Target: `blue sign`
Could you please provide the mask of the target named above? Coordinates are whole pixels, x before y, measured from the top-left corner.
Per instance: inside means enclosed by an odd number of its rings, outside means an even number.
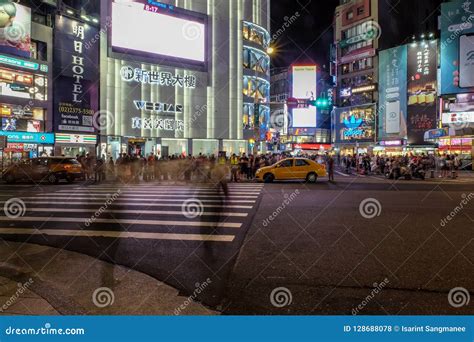
[[[361,128],[363,121],[361,118],[356,119],[354,116],[351,116],[349,120],[347,118],[343,120],[345,125],[348,129],[344,132],[344,136],[347,137],[353,137],[360,136],[365,132]]]
[[[407,135],[407,45],[401,46],[379,52],[379,97],[378,124],[379,140],[406,139]]]
[[[453,94],[474,92],[474,84],[472,84],[472,63],[469,63],[469,59],[472,45],[469,39],[470,35],[474,33],[474,2],[466,0],[455,0],[441,5],[441,72],[441,81],[440,94]]]
[[[55,140],[54,133],[39,133],[17,132],[10,132],[0,131],[0,136],[7,136],[7,143],[22,143],[45,144],[54,144]]]

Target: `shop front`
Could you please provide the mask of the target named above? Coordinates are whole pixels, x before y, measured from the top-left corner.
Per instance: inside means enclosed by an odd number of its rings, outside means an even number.
[[[69,134],[66,133],[55,133],[55,146],[54,151],[55,155],[60,156],[74,157],[78,156],[82,156],[88,154],[92,155],[96,155],[97,137],[96,135]]]
[[[4,150],[0,152],[1,165],[6,166],[22,159],[33,158],[41,156],[49,156],[53,154],[53,148],[55,141],[54,133],[39,133],[17,132],[10,132],[0,131],[0,136],[5,136],[7,140],[7,145]]]

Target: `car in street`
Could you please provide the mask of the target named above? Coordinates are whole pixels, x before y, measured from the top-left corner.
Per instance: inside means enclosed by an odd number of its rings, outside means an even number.
[[[276,180],[278,181],[291,180],[304,180],[310,183],[316,183],[318,178],[326,176],[326,166],[310,159],[304,158],[288,158],[282,160],[271,166],[263,167],[257,170],[256,175],[257,181],[262,181],[266,183],[270,183]]]
[[[64,180],[71,184],[74,180],[83,178],[84,176],[83,170],[81,165],[75,158],[59,157],[41,157],[39,158],[35,158],[22,160],[12,165],[5,170],[2,176],[3,180],[10,184],[21,181],[28,182],[32,181],[37,182],[47,181],[51,184],[57,184],[60,180]]]

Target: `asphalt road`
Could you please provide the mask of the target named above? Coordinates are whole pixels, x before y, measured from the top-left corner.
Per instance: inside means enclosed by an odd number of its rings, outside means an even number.
[[[169,284],[209,306],[228,314],[474,314],[474,302],[456,308],[448,301],[450,290],[461,287],[474,294],[474,224],[474,182],[472,178],[457,180],[389,181],[376,177],[357,177],[338,174],[334,185],[323,180],[316,184],[288,183],[230,185],[230,195],[226,199],[222,192],[203,184],[143,184],[126,187],[109,184],[84,186],[63,184],[54,186],[0,185],[0,203],[3,208],[9,200],[21,199],[18,218],[7,217],[4,209],[0,213],[0,238],[49,245],[79,252],[141,271]],[[196,292],[197,287],[206,282],[204,291]],[[441,221],[453,211],[451,220]]]

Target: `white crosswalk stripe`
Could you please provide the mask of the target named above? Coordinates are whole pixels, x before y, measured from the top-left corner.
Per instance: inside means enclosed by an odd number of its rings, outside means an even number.
[[[193,186],[180,185],[172,186],[146,185],[128,186],[96,185],[63,189],[53,192],[49,189],[45,192],[20,197],[26,208],[24,215],[13,219],[6,216],[0,216],[0,235],[33,235],[81,237],[103,237],[125,239],[131,238],[170,241],[210,241],[222,243],[233,242],[243,227],[248,224],[263,189],[264,184],[229,184],[229,196],[225,197],[214,188],[203,185]],[[2,207],[7,202],[4,198],[0,203]]]

